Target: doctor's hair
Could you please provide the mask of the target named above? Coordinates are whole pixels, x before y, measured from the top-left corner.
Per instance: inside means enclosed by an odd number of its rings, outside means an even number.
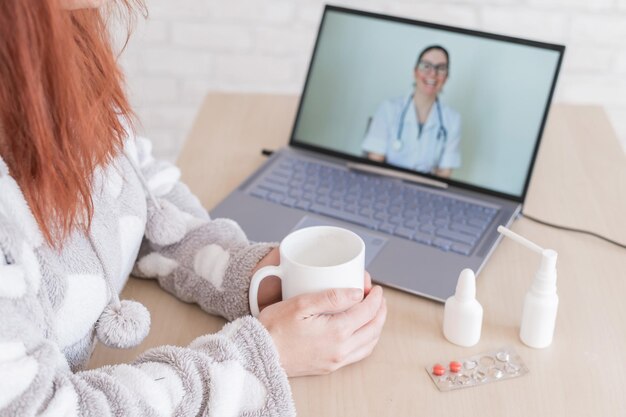
[[[448,67],[448,72],[449,74],[450,62],[449,54],[448,52],[443,46],[439,45],[430,45],[423,49],[418,56],[414,69],[418,69],[417,68],[424,55],[428,52],[432,50],[439,50],[443,52],[445,54]]]

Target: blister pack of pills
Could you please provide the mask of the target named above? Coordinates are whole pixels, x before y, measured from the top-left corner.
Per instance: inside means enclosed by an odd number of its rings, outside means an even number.
[[[491,382],[518,377],[527,373],[528,369],[513,348],[509,347],[503,347],[503,348],[478,354],[462,359],[449,361],[447,367],[438,363],[426,369],[435,384],[440,391],[446,391],[480,385]]]

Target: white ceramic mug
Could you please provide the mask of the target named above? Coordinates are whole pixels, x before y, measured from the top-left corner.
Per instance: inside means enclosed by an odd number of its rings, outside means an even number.
[[[268,276],[278,276],[281,280],[283,300],[302,294],[316,292],[332,288],[364,288],[364,263],[365,245],[362,239],[355,233],[349,230],[337,227],[327,226],[316,226],[301,229],[293,232],[284,238],[280,244],[280,266],[265,266],[256,272],[252,278],[249,293],[249,303],[252,314],[257,317],[259,313],[258,298],[258,291],[261,281]]]

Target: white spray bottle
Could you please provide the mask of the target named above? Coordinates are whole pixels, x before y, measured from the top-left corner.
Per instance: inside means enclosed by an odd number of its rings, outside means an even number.
[[[482,322],[483,318],[483,308],[476,299],[476,294],[475,273],[470,269],[464,269],[460,274],[457,284],[455,294],[446,300],[444,309],[443,332],[445,337],[451,342],[461,346],[469,347],[478,343],[481,335]]]
[[[557,274],[556,270],[557,252],[551,249],[545,249],[502,226],[498,226],[498,232],[542,255],[541,261],[533,282],[525,297],[520,332],[520,339],[527,345],[534,348],[546,348],[552,343],[554,332],[558,306],[558,297],[556,289]]]

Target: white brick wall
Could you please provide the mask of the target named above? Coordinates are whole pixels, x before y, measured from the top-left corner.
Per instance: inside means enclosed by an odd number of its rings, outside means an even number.
[[[147,21],[140,20],[121,61],[126,71],[131,99],[141,119],[144,133],[154,140],[156,155],[170,159],[174,159],[190,127],[201,100],[209,90],[279,92],[300,93],[323,7],[323,0],[146,0],[150,15]],[[626,151],[626,0],[336,0],[334,4],[539,40],[567,44],[567,49],[555,100],[561,102],[587,103],[604,105]]]

